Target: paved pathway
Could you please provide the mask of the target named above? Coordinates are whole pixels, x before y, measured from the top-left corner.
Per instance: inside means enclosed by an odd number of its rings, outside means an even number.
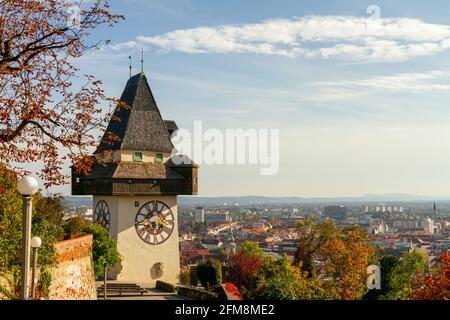
[[[111,300],[187,300],[188,298],[183,297],[179,296],[174,293],[167,293],[158,291],[154,289],[150,289],[148,293],[146,293],[143,295],[132,296],[128,296],[124,295],[119,297],[109,297],[106,299]]]
[[[175,293],[169,293],[160,291],[153,288],[150,288],[144,284],[137,284],[139,285],[148,291],[143,295],[137,294],[127,295],[129,294],[124,294],[121,296],[108,296],[106,300],[190,300],[189,298],[176,295]],[[103,285],[103,281],[96,281],[97,288]],[[98,298],[99,300],[103,300],[103,296],[100,294]],[[121,283],[116,281],[108,281],[108,283]]]

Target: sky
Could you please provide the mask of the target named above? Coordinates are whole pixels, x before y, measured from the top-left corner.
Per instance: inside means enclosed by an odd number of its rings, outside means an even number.
[[[297,1],[238,0],[217,1],[197,0],[112,0],[111,7],[114,12],[125,15],[126,19],[112,29],[102,28],[92,36],[93,40],[112,40],[109,44],[82,57],[77,63],[81,70],[94,75],[103,82],[107,94],[119,98],[128,78],[128,55],[133,55],[133,74],[140,71],[140,50],[144,48],[144,68],[163,118],[175,120],[180,128],[192,129],[195,121],[202,121],[204,128],[280,129],[279,172],[274,175],[261,175],[259,165],[201,165],[199,171],[199,196],[255,195],[320,197],[361,196],[367,194],[406,193],[427,196],[450,197],[450,31],[450,1]],[[49,190],[70,195],[70,185]]]

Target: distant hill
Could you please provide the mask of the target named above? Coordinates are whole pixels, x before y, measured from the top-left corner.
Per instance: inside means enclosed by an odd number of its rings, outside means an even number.
[[[242,205],[257,205],[290,204],[304,204],[309,203],[332,204],[336,204],[352,202],[370,203],[397,202],[450,201],[450,198],[420,196],[409,194],[368,194],[361,197],[338,197],[332,198],[314,197],[310,198],[304,197],[278,197],[256,196],[213,197],[183,196],[178,196],[178,204],[185,206],[194,206],[203,205],[207,206],[216,205],[225,205],[229,206],[237,204]],[[91,207],[93,196],[64,196],[67,207]]]
[[[368,194],[363,196],[362,199],[369,199],[375,201],[426,201],[439,200],[443,200],[443,198],[437,197],[420,196],[409,194],[404,194],[398,193],[400,194]]]
[[[320,203],[334,203],[357,202],[364,202],[368,203],[373,202],[410,202],[433,201],[450,201],[450,198],[434,197],[420,196],[408,194],[369,194],[361,197],[339,197],[331,198],[315,197],[311,198],[301,197],[276,197],[254,196],[221,197],[207,197],[185,196],[180,196],[178,199],[178,204],[187,206],[204,205],[232,205],[234,204],[245,205],[284,204]]]
[[[64,196],[65,204],[68,208],[91,207],[92,207],[93,196]]]

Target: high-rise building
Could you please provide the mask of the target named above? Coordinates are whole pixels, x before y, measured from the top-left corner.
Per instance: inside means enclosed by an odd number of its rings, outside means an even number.
[[[198,223],[204,223],[205,221],[205,212],[204,207],[197,207],[195,210],[195,222]]]
[[[428,234],[433,234],[434,232],[434,227],[433,220],[430,218],[425,218],[420,221],[420,227],[425,229]]]

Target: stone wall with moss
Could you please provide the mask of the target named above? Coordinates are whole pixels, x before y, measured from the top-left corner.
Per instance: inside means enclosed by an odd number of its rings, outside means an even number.
[[[49,300],[92,300],[97,299],[94,275],[94,269],[92,257],[92,249],[93,239],[92,235],[86,235],[77,238],[55,243],[55,249],[57,256],[57,262],[55,266],[51,268],[51,283],[49,289]]]
[[[15,295],[14,294],[13,287],[12,282],[13,284],[13,278],[12,274],[4,274],[0,272],[0,300],[8,300],[12,299]]]

